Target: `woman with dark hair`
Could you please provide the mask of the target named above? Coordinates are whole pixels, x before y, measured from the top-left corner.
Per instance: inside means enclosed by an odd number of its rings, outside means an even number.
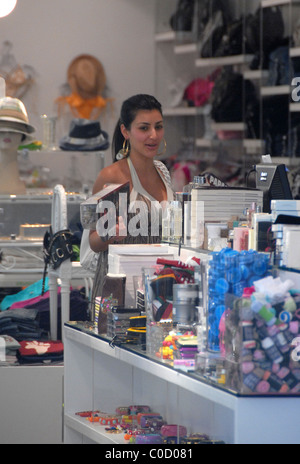
[[[90,231],[89,239],[90,247],[94,252],[99,254],[93,292],[93,296],[101,296],[103,280],[107,272],[107,252],[109,244],[118,242],[127,243],[158,243],[161,237],[160,233],[161,227],[153,227],[153,223],[160,220],[162,210],[166,204],[174,199],[169,172],[163,163],[154,158],[166,150],[164,135],[163,115],[161,105],[153,96],[140,94],[127,99],[122,105],[120,117],[115,130],[112,143],[113,149],[114,162],[110,165],[101,170],[94,185],[93,194],[100,191],[108,184],[123,184],[129,182],[130,194],[130,205],[128,217],[136,212],[136,205],[147,213],[147,234],[131,234],[129,228],[124,233],[122,217],[116,225],[116,235],[104,242],[95,230]],[[159,233],[153,234],[156,229]],[[140,206],[144,205],[145,209]]]

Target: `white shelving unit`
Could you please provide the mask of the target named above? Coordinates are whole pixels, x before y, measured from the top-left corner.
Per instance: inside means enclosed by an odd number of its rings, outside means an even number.
[[[156,45],[157,67],[156,71],[157,79],[157,85],[156,94],[163,104],[167,130],[172,134],[168,148],[169,153],[176,153],[181,144],[182,137],[194,138],[195,159],[202,159],[206,151],[215,151],[222,148],[224,144],[222,140],[208,139],[204,136],[203,113],[182,107],[183,103],[178,107],[170,107],[172,82],[181,79],[188,85],[194,78],[208,76],[214,69],[226,66],[231,66],[239,72],[244,73],[244,78],[253,81],[258,88],[258,97],[263,102],[267,97],[284,96],[289,97],[291,90],[291,85],[267,86],[268,70],[251,70],[249,66],[253,59],[253,55],[245,54],[230,56],[204,58],[200,57],[196,38],[191,34],[190,40],[184,40],[180,44],[180,35],[170,29],[169,19],[176,9],[177,2],[169,0],[163,4],[158,1],[157,26],[157,32],[154,38]],[[245,3],[245,12],[242,12],[242,3],[233,0],[230,4],[233,9],[241,9],[238,14],[254,13],[259,6],[264,9],[277,6],[281,8],[285,25],[285,36],[290,37],[299,14],[292,8],[300,5],[299,0],[257,0]],[[212,130],[243,131],[244,135],[243,139],[227,140],[226,147],[242,156],[247,166],[253,165],[252,160],[258,160],[267,148],[264,140],[246,138],[246,124],[236,129],[235,124],[224,129],[220,128],[217,124],[213,124]],[[276,162],[283,163],[293,167],[297,166],[299,162],[297,157],[289,157],[277,155]],[[300,109],[300,103],[290,103],[290,114],[295,115]],[[290,47],[290,58],[296,58],[300,55],[299,47]]]
[[[64,440],[66,444],[82,443],[125,444],[124,436],[108,434],[103,426],[96,425],[75,415],[78,411],[99,409],[108,413],[114,413],[116,407],[133,404],[149,404],[153,410],[159,411],[168,422],[185,425],[189,433],[194,432],[206,433],[215,438],[234,444],[267,444],[300,443],[298,424],[300,397],[240,397],[210,385],[140,354],[121,347],[111,347],[108,342],[100,338],[96,334],[83,332],[69,324],[65,325],[65,397]]]

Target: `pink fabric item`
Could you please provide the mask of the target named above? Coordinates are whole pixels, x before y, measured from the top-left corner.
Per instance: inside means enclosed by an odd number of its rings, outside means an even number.
[[[183,98],[193,104],[193,106],[198,107],[205,105],[208,101],[211,95],[214,86],[214,82],[208,79],[198,78],[190,83],[185,90]]]
[[[26,300],[17,302],[12,305],[9,309],[15,309],[24,308],[49,298],[50,296],[50,292],[48,291],[49,292],[45,292],[43,296],[40,296]],[[62,288],[58,287],[58,294],[60,293],[61,289]]]
[[[243,138],[244,136],[244,132],[242,131],[230,131],[218,130],[217,133],[218,138],[221,140],[234,140],[238,139],[239,140]]]

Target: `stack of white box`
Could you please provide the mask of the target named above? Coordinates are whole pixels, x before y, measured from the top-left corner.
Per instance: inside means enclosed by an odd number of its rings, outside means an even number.
[[[192,189],[191,196],[191,245],[197,247],[202,246],[204,239],[204,224],[208,222],[222,222],[230,221],[235,215],[239,218],[245,218],[245,210],[251,208],[254,203],[259,207],[263,207],[263,192],[259,190],[237,188],[204,187],[196,189]]]
[[[300,225],[273,224],[272,228],[273,236],[276,241],[275,260],[275,264],[284,267],[296,269],[300,269],[300,250],[299,246],[300,238]]]
[[[300,200],[272,200],[271,203],[271,207],[272,221],[275,222],[278,216],[281,215],[286,215],[295,217],[299,217],[300,215]]]
[[[276,262],[279,266],[296,269],[300,269],[300,250],[299,246],[300,238],[300,225],[294,224],[273,224],[272,229],[274,239],[276,239],[276,250],[275,254]],[[279,215],[296,217],[300,217],[300,200],[271,200],[271,209],[272,221],[275,222]]]

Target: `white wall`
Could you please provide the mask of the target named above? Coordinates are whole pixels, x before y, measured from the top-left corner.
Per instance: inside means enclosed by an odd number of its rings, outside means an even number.
[[[0,50],[4,41],[9,40],[13,45],[12,51],[19,64],[32,66],[37,73],[35,86],[23,98],[31,122],[36,126],[38,136],[42,138],[41,114],[56,115],[54,100],[59,96],[61,85],[65,83],[68,65],[78,55],[84,53],[92,54],[100,60],[104,67],[107,78],[107,96],[115,98],[115,111],[113,115],[109,112],[105,118],[101,118],[101,127],[112,135],[122,101],[133,94],[141,92],[154,93],[154,65],[155,58],[154,43],[155,21],[155,2],[151,0],[18,0],[17,7],[10,16],[0,19]],[[58,133],[58,138],[65,134]],[[110,151],[107,152],[110,160]]]

